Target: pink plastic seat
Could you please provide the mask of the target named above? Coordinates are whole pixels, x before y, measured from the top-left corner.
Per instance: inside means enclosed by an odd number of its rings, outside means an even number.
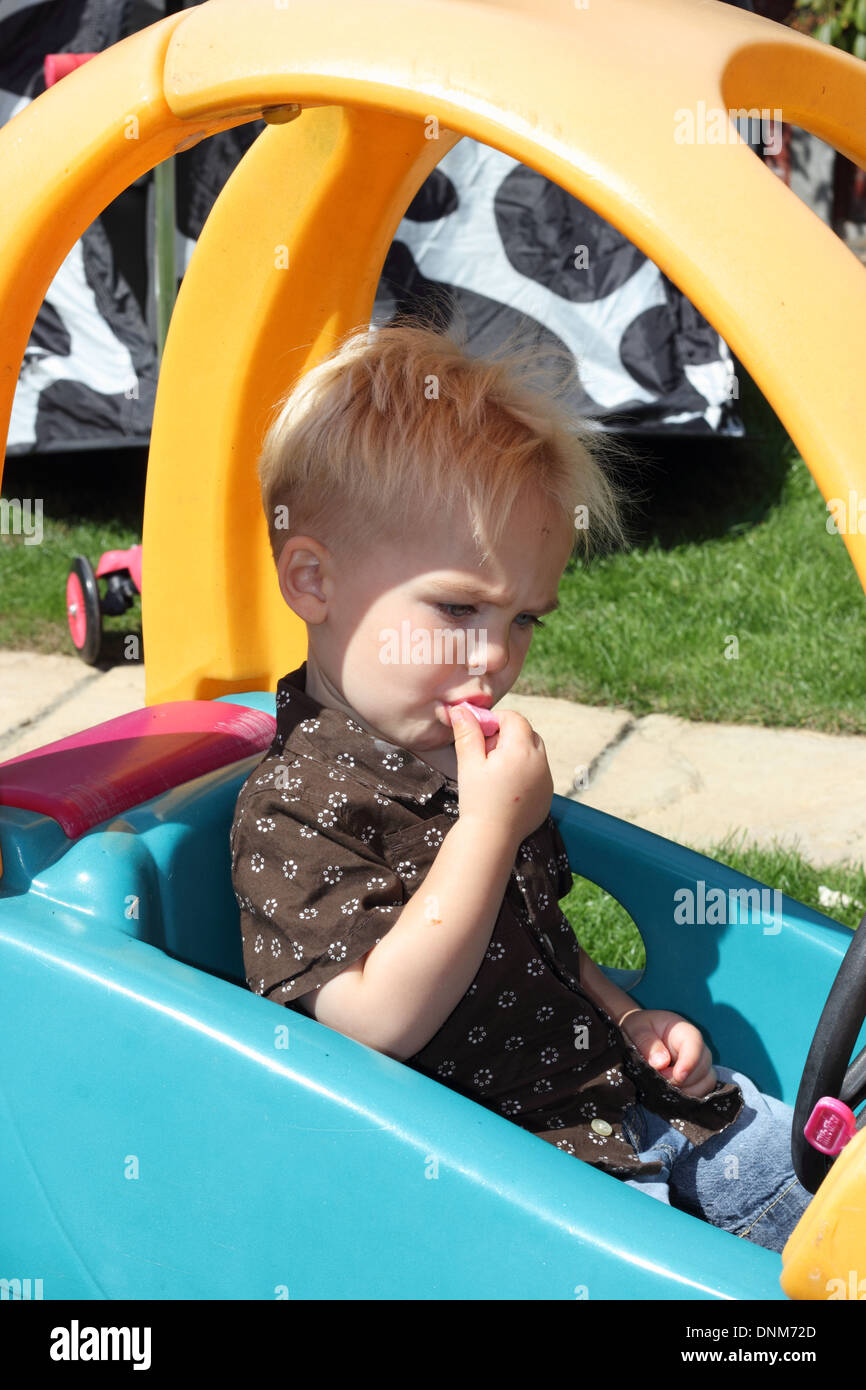
[[[277,722],[270,713],[221,701],[172,701],[142,708],[0,763],[0,805],[38,811],[58,822],[69,839],[76,838],[101,823],[168,790],[232,762],[264,751],[273,739]]]

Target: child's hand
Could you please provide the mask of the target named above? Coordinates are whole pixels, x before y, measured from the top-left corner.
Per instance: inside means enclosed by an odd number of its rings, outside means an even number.
[[[711,1093],[715,1088],[718,1078],[712,1066],[711,1055],[699,1030],[680,1015],[670,1011],[637,1009],[624,1016],[620,1023],[621,1029],[635,1045],[647,1061],[668,1081],[689,1096],[702,1097]]]
[[[523,716],[510,709],[500,712],[498,733],[486,739],[476,717],[450,705],[448,712],[453,727],[458,773],[459,812],[461,820],[475,818],[488,830],[495,824],[504,827],[513,842],[515,854],[518,845],[542,823],[549,812],[553,791],[553,781],[543,741]]]

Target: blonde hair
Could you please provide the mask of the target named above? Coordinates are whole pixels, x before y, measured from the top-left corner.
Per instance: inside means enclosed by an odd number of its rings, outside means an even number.
[[[465,323],[445,333],[415,317],[376,329],[368,325],[351,331],[331,354],[306,372],[274,406],[259,457],[258,471],[274,560],[292,535],[312,535],[344,561],[377,544],[402,538],[435,514],[468,520],[482,564],[501,537],[513,510],[529,489],[546,500],[574,532],[572,555],[626,542],[619,506],[625,495],[601,467],[601,460],[629,454],[570,410],[560,399],[574,374],[574,363],[565,349],[542,349],[537,342],[519,341],[514,333],[496,356],[472,357],[465,350]]]

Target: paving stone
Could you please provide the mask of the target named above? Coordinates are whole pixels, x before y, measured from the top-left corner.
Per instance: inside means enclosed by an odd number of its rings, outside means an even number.
[[[722,839],[728,830],[746,830],[745,843],[797,845],[808,860],[820,866],[849,858],[859,864],[866,862],[866,737],[836,736],[811,731],[694,723],[659,714],[638,719],[625,738],[601,758],[587,788],[574,794],[576,799],[670,838],[703,848]]]
[[[143,706],[145,702],[144,663],[130,663],[116,666],[105,672],[87,666],[78,659],[59,656],[31,656],[29,662],[0,664],[0,688],[3,692],[0,737],[0,760],[6,760]],[[11,701],[7,701],[6,690],[15,678]],[[51,663],[68,663],[59,668]],[[27,712],[27,693],[31,702]],[[10,652],[0,656],[18,656]]]
[[[585,785],[593,765],[607,747],[622,736],[634,719],[628,710],[586,706],[559,699],[510,693],[497,703],[496,709],[512,709],[524,716],[543,740],[553,778],[555,792],[566,797],[574,793],[576,781]]]
[[[0,737],[17,726],[38,718],[59,699],[65,698],[78,683],[84,683],[94,674],[79,658],[62,655],[45,655],[0,648]]]

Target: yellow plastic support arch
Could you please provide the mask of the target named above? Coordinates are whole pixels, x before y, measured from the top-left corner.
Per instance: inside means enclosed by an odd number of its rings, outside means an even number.
[[[279,597],[254,468],[267,412],[279,394],[356,325],[368,322],[384,257],[406,208],[428,174],[464,134],[498,148],[561,185],[621,230],[679,286],[733,348],[786,426],[826,499],[866,493],[865,268],[821,220],[768,170],[730,126],[727,141],[679,143],[684,113],[705,126],[715,112],[759,111],[800,125],[866,167],[866,65],[846,54],[722,3],[669,0],[480,0],[207,0],[117,44],[42,94],[0,132],[0,201],[5,213],[0,268],[0,425],[4,442],[21,360],[36,313],[62,260],[92,219],[142,172],[204,137],[265,114],[272,124],[240,162],[212,210],[185,275],[167,338],[155,407],[145,505],[143,602],[147,703],[269,688],[306,654],[306,631]],[[864,1145],[860,1134],[824,1183],[822,1203],[786,1246],[783,1286],[790,1297],[815,1297],[839,1263],[863,1248],[866,1218],[849,1185]],[[837,1171],[846,1184],[845,1248],[824,1220]],[[843,538],[866,587],[866,535],[850,528]]]
[[[53,274],[81,231],[123,187],[172,152],[272,108],[273,126],[250,148],[217,201],[184,278],[165,349],[154,416],[145,508],[143,608],[148,703],[272,686],[305,653],[306,632],[278,595],[254,466],[267,410],[280,392],[352,327],[368,320],[382,264],[397,225],[422,180],[464,133],[497,147],[556,181],[621,229],[680,286],[740,357],[789,430],[827,500],[866,488],[863,372],[866,270],[838,238],[731,133],[725,143],[679,143],[674,134],[686,111],[700,122],[714,111],[777,111],[866,165],[866,68],[856,59],[749,13],[692,0],[600,0],[583,10],[568,0],[467,3],[463,0],[283,0],[208,0],[116,45],[39,97],[0,132],[0,179],[7,232],[0,259],[0,306],[5,327],[0,415],[4,432],[27,335]],[[866,536],[851,529],[843,538],[866,586]]]

